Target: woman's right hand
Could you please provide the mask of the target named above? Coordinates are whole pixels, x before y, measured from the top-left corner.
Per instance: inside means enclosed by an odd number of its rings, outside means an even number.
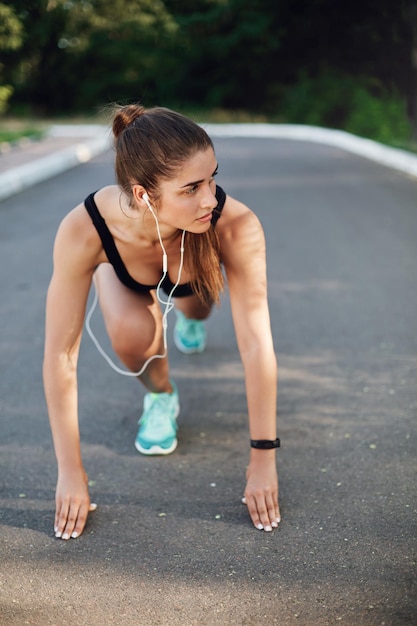
[[[96,510],[97,505],[90,502],[88,490],[88,478],[83,468],[59,473],[56,491],[55,537],[67,540],[71,538],[76,538],[83,532],[89,512]]]

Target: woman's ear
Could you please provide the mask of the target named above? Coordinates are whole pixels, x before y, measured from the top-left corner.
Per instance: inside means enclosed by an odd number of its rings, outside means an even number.
[[[145,197],[149,203],[149,197],[147,193],[145,188],[142,185],[138,184],[134,184],[131,188],[134,201],[139,205],[137,206],[147,206],[147,203],[145,199]]]

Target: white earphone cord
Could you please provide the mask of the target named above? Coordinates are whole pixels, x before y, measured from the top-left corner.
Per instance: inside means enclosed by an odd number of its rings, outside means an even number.
[[[167,354],[167,332],[168,324],[167,319],[168,313],[175,307],[171,300],[175,290],[179,284],[183,267],[184,251],[185,229],[182,233],[180,248],[180,261],[177,280],[170,292],[166,300],[162,299],[159,294],[161,286],[168,272],[168,259],[165,247],[164,247],[159,227],[158,219],[151,206],[147,203],[155,220],[156,224],[159,241],[163,252],[163,274],[156,288],[156,294],[158,301],[162,304],[166,306],[162,318],[164,353],[160,355],[154,355],[148,358],[138,372],[133,372],[119,368],[103,349],[91,328],[90,322],[98,301],[98,295],[95,278],[93,280],[95,292],[93,302],[85,320],[86,329],[90,337],[98,351],[112,368],[113,370],[122,375],[136,377],[142,375],[148,365],[152,360],[157,359],[165,358]]]

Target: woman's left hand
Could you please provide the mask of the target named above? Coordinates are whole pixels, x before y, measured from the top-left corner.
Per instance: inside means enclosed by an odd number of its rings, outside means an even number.
[[[281,520],[278,501],[278,478],[276,466],[276,455],[275,450],[251,450],[251,459],[246,473],[247,483],[242,502],[247,505],[249,514],[255,527],[259,530],[271,531],[276,528]]]

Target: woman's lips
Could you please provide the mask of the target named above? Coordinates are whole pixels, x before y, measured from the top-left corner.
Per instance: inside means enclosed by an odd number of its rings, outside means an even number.
[[[197,221],[205,223],[206,222],[210,221],[212,218],[212,212],[210,212],[200,218],[197,219]]]

